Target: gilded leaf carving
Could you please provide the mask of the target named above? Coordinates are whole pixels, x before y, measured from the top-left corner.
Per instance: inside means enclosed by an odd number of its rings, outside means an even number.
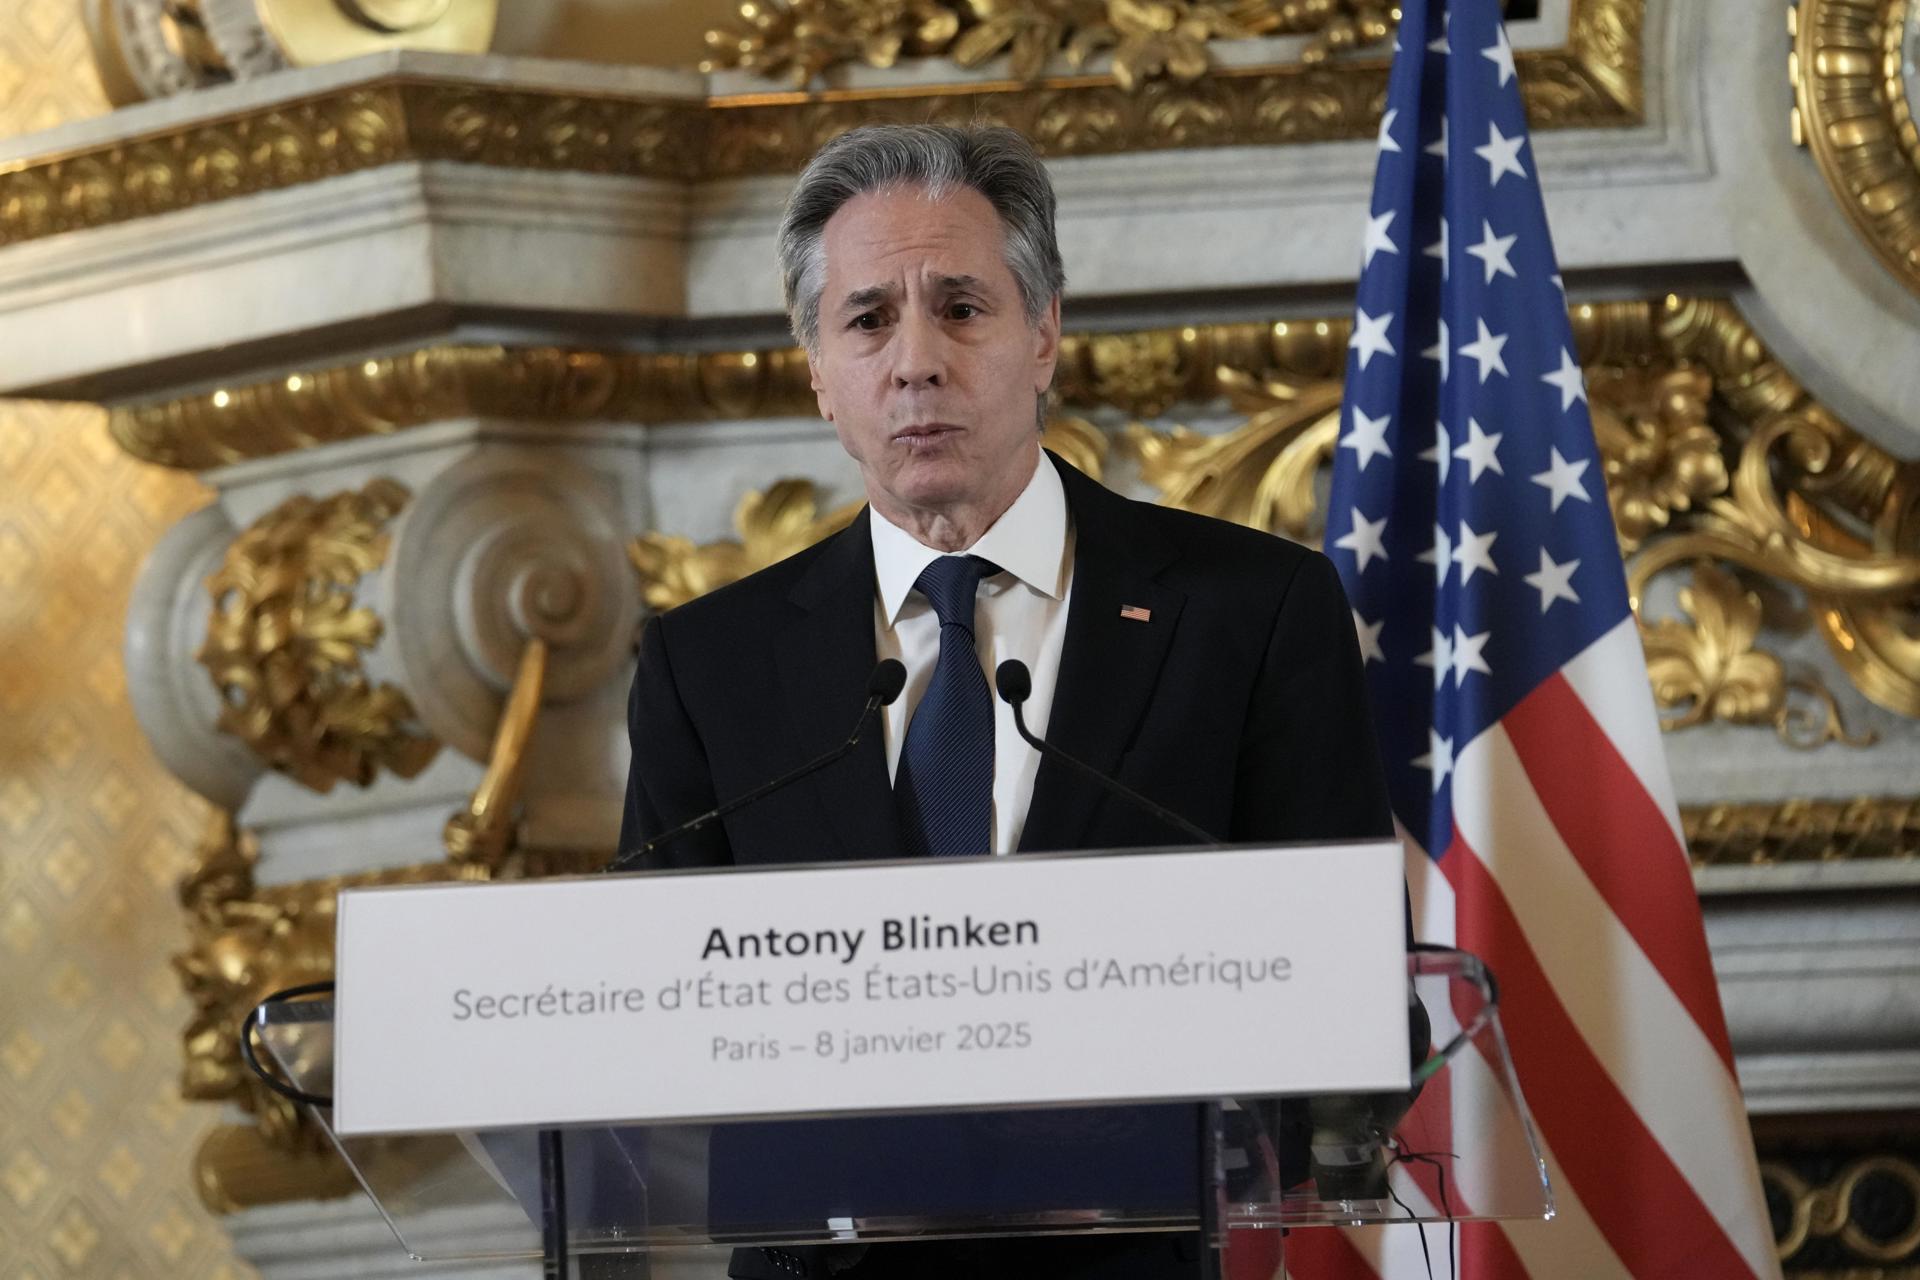
[[[213,602],[206,638],[197,656],[222,696],[220,728],[238,737],[273,767],[322,793],[343,779],[367,786],[382,767],[406,778],[419,773],[438,751],[438,744],[417,730],[410,702],[396,687],[374,684],[363,671],[360,657],[378,643],[383,625],[373,610],[356,602],[358,583],[385,562],[388,544],[385,528],[410,496],[394,481],[380,479],[357,491],[319,499],[297,494],[258,520],[237,538],[206,585]]]
[[[1301,61],[1318,62],[1333,54],[1380,43],[1390,34],[1398,10],[1372,0],[1127,0],[743,0],[732,26],[708,31],[705,70],[738,69],[803,87],[834,67],[854,62],[888,68],[901,56],[943,55],[965,69],[1006,54],[1015,79],[1038,80],[1056,55],[1077,71],[1098,55],[1110,54],[1113,78],[1129,92],[1161,77],[1188,84],[1200,80],[1211,68],[1210,44],[1268,34],[1309,35]]]
[[[814,487],[808,480],[788,479],[776,482],[765,491],[751,491],[742,498],[733,516],[738,537],[699,545],[682,536],[650,532],[637,537],[628,545],[629,557],[642,580],[647,604],[655,610],[667,610],[781,560],[849,524],[862,505],[850,502],[821,516]]]
[[[1752,647],[1759,633],[1762,608],[1758,595],[1743,588],[1730,573],[1706,561],[1696,563],[1690,585],[1679,589],[1680,608],[1693,620],[1691,625],[1667,618],[1642,626],[1642,639],[1657,704],[1673,713],[1663,717],[1663,728],[1679,729],[1715,720],[1738,724],[1769,724],[1785,700],[1785,670],[1779,659]]]

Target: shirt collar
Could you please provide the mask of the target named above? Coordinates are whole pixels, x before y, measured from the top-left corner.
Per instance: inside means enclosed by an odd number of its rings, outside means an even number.
[[[1058,472],[1042,454],[1026,487],[1014,502],[972,546],[959,553],[982,556],[1036,592],[1058,601],[1066,593],[1068,513],[1064,490]],[[870,524],[879,599],[888,628],[896,623],[920,573],[942,553],[925,545],[873,509]]]

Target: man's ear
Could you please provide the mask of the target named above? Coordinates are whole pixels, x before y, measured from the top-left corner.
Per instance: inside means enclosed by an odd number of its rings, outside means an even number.
[[[1060,333],[1060,297],[1056,294],[1034,327],[1036,341],[1034,374],[1036,394],[1045,394],[1053,381],[1059,353]]]
[[[819,411],[823,419],[830,422],[834,420],[833,412],[827,390],[822,379],[817,351],[810,349],[806,352],[810,378],[810,387],[814,391]]]

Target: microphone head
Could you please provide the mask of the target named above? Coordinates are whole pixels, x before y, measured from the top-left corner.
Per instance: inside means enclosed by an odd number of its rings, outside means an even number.
[[[995,673],[995,683],[1000,698],[1013,706],[1023,704],[1031,694],[1031,674],[1025,663],[1017,659],[1009,659],[999,664]]]
[[[891,705],[900,695],[906,683],[907,673],[903,663],[896,659],[889,658],[879,661],[869,676],[868,695],[878,699],[881,706]]]

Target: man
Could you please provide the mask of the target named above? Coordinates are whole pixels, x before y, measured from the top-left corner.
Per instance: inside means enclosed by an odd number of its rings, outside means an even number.
[[[1369,726],[1356,637],[1334,568],[1317,552],[1250,529],[1117,497],[1039,447],[1045,404],[1058,353],[1062,272],[1050,182],[1029,144],[1012,130],[922,125],[859,128],[826,145],[800,176],[778,235],[787,307],[823,414],[859,467],[869,505],[845,531],[771,568],[647,622],[629,712],[634,751],[621,845],[624,850],[828,750],[847,735],[877,658],[901,658],[909,680],[878,733],[833,767],[656,853],[654,866],[715,866],[1181,844],[1181,835],[1039,757],[1016,735],[1009,709],[990,694],[988,672],[1010,657],[1032,668],[1032,729],[1224,840],[1273,842],[1389,835],[1389,806]],[[731,1274],[868,1276],[1019,1273],[1149,1277],[1198,1275],[1191,1237],[1115,1237],[986,1246],[875,1246],[863,1257],[742,1250]]]

